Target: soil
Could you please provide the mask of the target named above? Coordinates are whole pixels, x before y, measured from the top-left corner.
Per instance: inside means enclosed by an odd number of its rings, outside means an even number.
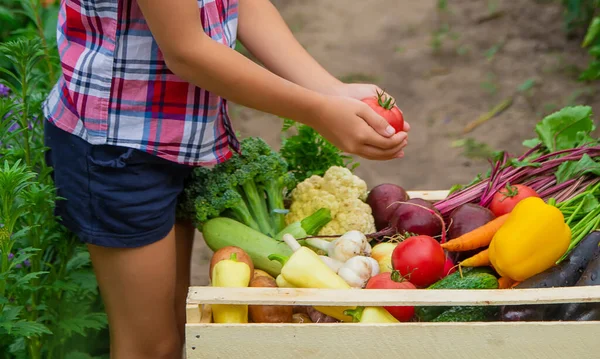
[[[362,161],[356,173],[371,186],[385,182],[397,183],[410,190],[446,189],[457,183],[469,183],[478,173],[487,171],[486,154],[493,150],[506,150],[513,153],[523,152],[522,141],[534,136],[533,127],[542,117],[564,106],[579,104],[589,105],[600,115],[600,85],[577,81],[578,73],[587,66],[588,57],[580,47],[580,38],[568,39],[563,30],[562,9],[558,2],[522,0],[502,1],[452,0],[445,11],[439,9],[437,0],[374,0],[349,3],[344,0],[316,0],[292,1],[274,0],[275,4],[299,40],[314,57],[335,76],[347,82],[368,82],[377,84],[395,97],[412,129],[404,159],[387,162]],[[261,136],[275,148],[279,148],[281,120],[273,116],[234,105],[231,110],[235,128],[243,136]],[[211,254],[198,234],[192,261],[192,285],[206,285],[208,264]],[[466,126],[508,99],[512,99],[511,105],[504,111],[467,133],[463,133]]]

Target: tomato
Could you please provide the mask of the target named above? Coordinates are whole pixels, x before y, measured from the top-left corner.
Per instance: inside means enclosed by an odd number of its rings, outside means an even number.
[[[395,101],[389,96],[382,92],[377,92],[377,96],[370,98],[363,99],[362,101],[368,104],[374,111],[380,115],[398,132],[402,131],[404,127],[404,120],[402,111],[395,105]]]
[[[444,251],[439,242],[432,237],[424,235],[421,235],[408,238],[398,244],[392,253],[392,265],[393,269],[398,271],[402,276],[408,278],[411,283],[418,287],[425,287],[439,280],[443,275],[446,259]]]
[[[416,289],[415,285],[401,277],[399,271],[393,271],[379,274],[370,278],[366,285],[365,289]],[[404,322],[411,320],[414,315],[414,306],[383,306],[387,311],[399,321]]]
[[[493,213],[497,217],[511,212],[518,202],[525,198],[532,197],[540,197],[536,191],[527,186],[518,184],[516,185],[509,185],[508,183],[506,187],[501,189],[495,193],[489,206],[489,208]]]

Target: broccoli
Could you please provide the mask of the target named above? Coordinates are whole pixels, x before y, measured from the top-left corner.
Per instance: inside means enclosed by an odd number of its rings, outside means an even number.
[[[218,164],[211,169],[203,168],[194,169],[193,173],[188,182],[179,209],[181,215],[196,222],[197,226],[210,219],[220,216],[226,216],[234,219],[252,228],[272,237],[285,228],[284,208],[284,199],[290,184],[294,182],[293,176],[288,172],[287,163],[264,140],[254,137],[250,137],[241,141],[241,155],[236,154],[228,161]]]

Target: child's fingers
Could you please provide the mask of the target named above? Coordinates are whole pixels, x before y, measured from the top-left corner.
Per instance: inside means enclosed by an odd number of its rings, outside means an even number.
[[[362,119],[380,135],[386,137],[393,136],[396,132],[394,128],[381,116],[379,115],[365,103],[358,114]]]
[[[367,132],[367,135],[363,139],[362,144],[367,145],[378,148],[382,150],[390,150],[399,146],[401,146],[401,143],[407,140],[407,133],[403,131],[399,132],[388,138],[382,137],[378,134],[371,130]]]
[[[402,158],[404,155],[403,149],[407,146],[407,141],[403,140],[401,143],[389,149],[383,149],[369,145],[364,145],[358,154],[360,156],[372,160],[389,160],[397,158]]]
[[[410,124],[408,122],[404,121],[404,125],[403,130],[405,132],[409,132],[411,128]]]

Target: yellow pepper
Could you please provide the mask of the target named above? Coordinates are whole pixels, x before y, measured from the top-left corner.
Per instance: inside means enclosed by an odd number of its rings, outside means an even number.
[[[359,307],[355,310],[349,310],[345,313],[352,316],[354,322],[365,323],[399,323],[399,321],[393,316],[383,307]]]
[[[571,236],[571,230],[565,222],[564,217],[560,210],[553,206],[545,203],[542,199],[535,197],[530,197],[522,200],[516,205],[505,222],[495,234],[489,246],[489,258],[492,265],[501,276],[520,282],[553,266],[558,259],[564,254],[570,244]]]
[[[323,262],[315,252],[308,248],[304,247],[299,247],[289,258],[274,253],[267,258],[279,261],[282,265],[281,273],[280,275],[285,282],[294,287],[301,288],[333,289],[352,289],[345,281]],[[344,314],[344,310],[353,309],[357,307],[351,307],[315,306],[315,309],[323,313],[339,320],[348,322],[352,321],[352,316]]]
[[[248,287],[250,282],[251,273],[250,268],[246,263],[237,261],[237,257],[236,253],[232,253],[229,259],[220,260],[213,268],[212,277],[212,286],[219,287]],[[248,323],[248,305],[213,304],[212,309],[213,319],[214,323]]]

